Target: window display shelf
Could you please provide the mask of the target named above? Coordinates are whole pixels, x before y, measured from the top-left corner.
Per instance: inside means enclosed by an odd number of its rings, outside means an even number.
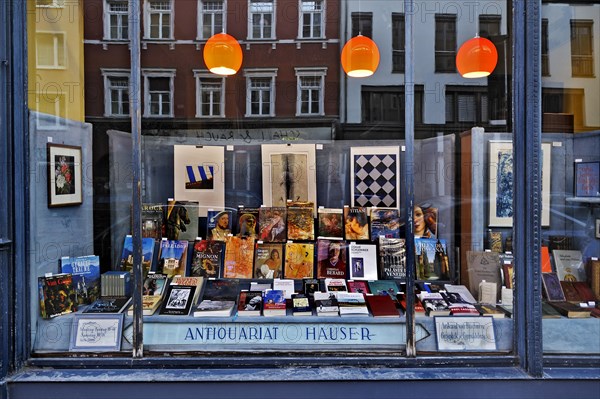
[[[600,197],[567,197],[565,202],[578,203],[593,205],[600,205]]]

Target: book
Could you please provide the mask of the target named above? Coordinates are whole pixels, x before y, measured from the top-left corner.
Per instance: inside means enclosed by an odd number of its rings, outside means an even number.
[[[492,317],[497,318],[505,318],[506,316],[505,312],[504,312],[496,307],[496,305],[482,304],[475,304],[474,306],[479,312],[482,316]]]
[[[251,281],[250,284],[250,290],[253,291],[259,291],[263,292],[269,289],[272,289],[272,282],[256,281]]]
[[[367,214],[367,207],[356,207],[344,206],[343,210],[344,216],[344,238],[347,240],[369,240],[369,228]]]
[[[197,288],[196,286],[169,284],[160,311],[160,315],[189,315],[194,303],[194,299]]]
[[[263,301],[263,316],[285,316],[287,307],[284,292],[280,290],[268,290],[264,292]]]
[[[513,313],[513,305],[511,304],[498,304],[500,305],[496,305],[496,308],[504,313],[506,317],[511,318]]]
[[[185,201],[169,199],[167,202],[165,220],[165,235],[168,240],[177,240],[194,241],[199,234],[199,222],[198,218],[199,212],[199,203],[196,201]]]
[[[503,285],[508,288],[513,288],[514,275],[513,266],[512,264],[509,264],[503,263],[501,269]]]
[[[206,280],[204,290],[201,296],[202,300],[211,300],[232,301],[236,301],[239,295],[240,289],[240,281],[237,279],[214,279],[210,278]]]
[[[553,271],[552,268],[550,256],[549,247],[547,246],[541,246],[541,272],[544,273],[548,273]]]
[[[596,258],[588,260],[586,273],[591,289],[595,296],[596,300],[600,300],[600,261]]]
[[[38,278],[38,285],[40,308],[41,317],[46,319],[77,311],[77,303],[73,286],[73,278],[71,274],[61,273],[62,274],[46,275]]]
[[[365,295],[358,293],[341,292],[337,292],[336,297],[338,302],[339,312],[340,316],[369,316],[369,311],[366,304]]]
[[[379,237],[379,275],[380,279],[396,279],[404,281],[406,280],[406,254],[405,239],[401,238],[395,238]]]
[[[571,283],[578,293],[580,298],[582,302],[595,302],[596,299],[594,294],[587,282],[583,281],[578,281],[576,282],[571,282]]]
[[[163,230],[163,223],[165,211],[163,203],[141,203],[141,213],[142,235],[143,238],[152,238],[157,241],[161,241]]]
[[[555,250],[571,250],[573,247],[573,238],[568,236],[550,235],[549,238],[549,249],[551,253]]]
[[[192,277],[178,276],[174,276],[170,283],[171,285],[188,286],[193,286],[197,288],[194,293],[194,297],[192,299],[192,304],[194,305],[198,303],[199,296],[203,286],[204,281],[204,277]]]
[[[142,314],[145,316],[153,315],[156,311],[162,305],[163,297],[161,296],[148,296],[144,295],[142,298]],[[134,307],[132,306],[127,309],[127,314],[133,315],[134,311]]]
[[[542,280],[543,292],[545,297],[548,302],[561,302],[566,301],[565,294],[562,287],[560,282],[556,273],[553,272],[549,273],[542,273]]]
[[[497,303],[497,292],[498,290],[497,283],[493,282],[488,282],[483,280],[479,283],[478,292],[478,302],[480,303],[493,304]]]
[[[318,236],[325,238],[343,238],[344,231],[343,228],[343,208],[323,208],[321,207],[317,209],[318,227]]]
[[[295,279],[314,278],[314,243],[301,243],[287,242],[285,245],[284,277],[288,279]]]
[[[341,240],[335,240],[317,239],[317,278],[347,278],[346,257],[346,253],[347,245],[345,241]]]
[[[100,258],[96,255],[87,255],[89,256],[69,257],[61,257],[61,273],[72,275],[72,283],[77,304],[89,304],[95,301],[100,295]]]
[[[200,239],[195,241],[193,245],[190,276],[195,277],[216,278],[220,277],[224,255],[225,243],[221,241]]]
[[[259,316],[261,315],[263,300],[263,291],[242,290],[239,295],[238,312],[237,311],[238,316]]]
[[[450,310],[447,303],[441,294],[442,293],[431,293],[423,291],[418,294],[418,297],[422,304],[425,310],[427,316],[431,317],[436,316],[441,316],[450,315]]]
[[[121,313],[125,311],[132,301],[132,297],[126,296],[120,296],[118,297],[100,297],[84,310],[83,309],[83,313],[93,313],[97,314],[114,313]]]
[[[174,240],[162,239],[160,243],[158,260],[159,269],[160,271],[170,277],[177,275],[186,276],[187,260],[188,241],[180,240]]]
[[[378,208],[374,207],[371,208],[370,221],[370,236],[373,241],[377,241],[380,236],[391,238],[400,238],[400,224],[401,226],[399,211],[397,208]]]
[[[259,239],[266,242],[285,242],[287,238],[287,211],[286,207],[268,207],[262,206],[259,210]]]
[[[292,295],[291,299],[292,301],[292,312],[293,316],[312,316],[313,312],[312,311],[312,307],[310,303],[309,298],[305,294],[297,293]]]
[[[561,318],[561,314],[553,307],[548,303],[546,302],[542,302],[542,317],[543,319],[554,318]]]
[[[193,317],[230,317],[233,313],[236,307],[236,301],[218,300],[214,300],[204,299],[192,310]]]
[[[575,250],[555,250],[552,252],[554,260],[556,271],[560,281],[586,281],[585,269],[581,251]]]
[[[479,316],[481,315],[474,305],[466,304],[467,305],[452,304],[454,305],[449,305],[448,307],[450,311],[450,315],[455,316]]]
[[[386,295],[395,300],[397,295],[399,291],[398,286],[395,281],[391,280],[371,280],[367,282],[371,293],[375,295]]]
[[[221,210],[207,209],[207,219],[206,223],[207,229],[206,234],[206,238],[210,240],[222,241],[226,241],[228,236],[232,233],[233,210]]]
[[[414,299],[414,310],[415,316],[425,316],[426,314],[425,309],[422,304],[417,295],[418,294],[415,294]],[[399,304],[401,309],[405,312],[407,312],[407,305],[406,294],[403,292],[399,292],[397,295],[397,300]]]
[[[286,299],[291,299],[293,293],[294,294],[295,293],[295,289],[294,280],[290,279],[274,279],[272,284],[273,290],[280,290],[284,292],[284,295]]]
[[[166,290],[168,278],[166,274],[151,272],[144,278],[143,287],[143,296],[162,296]]]
[[[346,281],[345,279],[333,278],[328,278],[324,280],[325,282],[325,291],[329,293],[330,292],[346,292],[348,291]]]
[[[377,280],[378,276],[377,253],[377,246],[373,244],[351,242],[348,246],[349,260],[349,278],[355,280]]]
[[[148,237],[146,238],[142,238],[142,265],[144,276],[152,269],[152,263],[155,245],[155,239]],[[131,235],[126,235],[124,242],[120,263],[120,270],[128,271],[133,274],[133,240]]]
[[[101,297],[126,297],[132,295],[132,277],[130,273],[126,271],[115,271],[111,270],[101,274]]]
[[[373,317],[399,317],[400,315],[398,309],[396,308],[395,301],[387,295],[374,295],[366,295],[366,301]]]
[[[320,280],[318,279],[310,278],[307,278],[303,279],[303,292],[307,297],[312,298],[314,297],[314,293],[318,291],[320,291]]]
[[[468,287],[475,298],[479,298],[479,285],[481,281],[496,283],[499,288],[501,285],[500,267],[501,267],[499,254],[495,252],[467,251],[467,269]]]
[[[570,302],[564,301],[566,302],[553,302],[549,304],[556,309],[562,316],[569,318],[589,318],[591,314],[591,310],[587,308],[583,308],[577,305]]]
[[[226,240],[223,273],[223,278],[252,278],[253,272],[254,247],[255,241],[253,237],[244,237],[228,236]]]
[[[311,206],[305,206],[301,207],[297,206],[287,206],[287,240],[314,240],[315,237],[314,232],[314,228],[313,207],[311,202]]]
[[[283,249],[284,245],[280,243],[265,243],[261,241],[257,241],[255,246],[254,259],[254,267],[253,278],[262,279],[268,279],[281,278],[283,274]]]
[[[367,281],[361,280],[348,280],[347,283],[348,292],[355,292],[359,293],[366,294],[370,293],[369,287]]]
[[[456,293],[460,295],[466,302],[473,304],[477,303],[477,301],[465,285],[444,284],[444,289],[449,293]]]
[[[315,308],[317,316],[339,316],[339,307],[337,299],[333,293],[327,293],[318,291],[314,293],[314,298]]]
[[[236,232],[237,236],[242,237],[252,237],[257,239],[258,235],[259,208],[246,208],[242,207],[238,209],[237,216],[237,225]]]
[[[417,279],[422,280],[449,280],[451,275],[450,270],[449,259],[445,240],[437,238],[429,238],[415,237],[415,261],[417,269]]]

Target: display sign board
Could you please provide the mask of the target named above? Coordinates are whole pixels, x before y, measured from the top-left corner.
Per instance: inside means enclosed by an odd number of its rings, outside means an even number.
[[[496,340],[494,330],[494,318],[490,317],[470,317],[466,316],[456,317],[448,316],[450,317],[435,317],[435,328],[438,350],[443,351],[492,351],[496,350]]]

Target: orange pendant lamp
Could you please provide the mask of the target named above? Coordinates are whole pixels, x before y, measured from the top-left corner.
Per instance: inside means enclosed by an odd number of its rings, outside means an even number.
[[[373,75],[377,68],[380,60],[380,54],[377,46],[374,41],[360,34],[348,41],[344,47],[341,54],[341,63],[344,70],[349,77],[367,77]]]
[[[485,77],[491,74],[497,64],[498,59],[498,55],[496,47],[490,40],[477,36],[463,43],[458,52],[456,58],[456,64],[458,72],[465,78],[476,78]]]
[[[212,36],[206,43],[204,47],[203,54],[204,60],[207,67],[212,73],[219,75],[235,75],[241,66],[243,57],[241,47],[236,39],[230,35],[225,33],[219,33]]]

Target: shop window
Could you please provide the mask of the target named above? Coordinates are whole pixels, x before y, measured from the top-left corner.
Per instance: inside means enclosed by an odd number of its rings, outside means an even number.
[[[144,116],[149,117],[173,117],[173,107],[172,109],[174,91],[173,86],[173,81],[175,76],[175,72],[146,72],[144,75],[144,111],[145,109]]]
[[[36,32],[36,54],[37,68],[42,69],[62,69],[66,67],[65,44],[65,33]]]
[[[373,32],[373,27],[372,23],[373,19],[373,13],[357,12],[353,12],[351,16],[352,22],[352,38],[360,34],[367,37],[372,38]]]
[[[128,40],[129,19],[128,1],[122,1],[106,0],[104,3],[104,38],[107,40]]]
[[[501,15],[485,15],[483,14],[479,16],[479,35],[482,37],[488,38],[500,35],[500,31]]]
[[[197,99],[196,104],[196,117],[200,118],[207,117],[224,117],[224,94],[225,78],[215,78],[214,74],[195,72],[196,86]]]
[[[214,35],[225,31],[224,26],[225,5],[223,0],[200,0],[198,8],[200,14],[198,20],[199,20],[198,37],[201,39],[208,39]]]
[[[404,124],[405,118],[405,104],[404,87],[398,87],[394,88],[388,87],[379,87],[363,86],[362,95],[362,119],[364,123],[385,123]],[[423,120],[422,112],[423,106],[423,85],[415,86],[415,113],[414,120],[415,124],[421,124]]]
[[[452,73],[456,72],[455,61],[457,44],[456,31],[456,15],[442,14],[436,14],[435,19],[435,72],[444,73]]]
[[[298,86],[297,111],[296,115],[323,115],[324,82],[325,72],[324,70],[306,70],[298,68],[296,71]]]
[[[274,38],[275,31],[274,27],[275,23],[275,5],[273,1],[259,1],[251,0],[249,4],[249,39],[270,39]]]
[[[572,77],[594,77],[593,38],[593,21],[589,20],[571,20],[571,55]]]
[[[247,71],[246,74],[247,89],[246,98],[246,116],[275,116],[275,109],[274,95],[276,71],[268,70],[262,71]]]
[[[105,116],[116,117],[129,116],[129,71],[103,71],[104,81]]]
[[[173,23],[172,25],[173,17],[173,5],[172,1],[167,1],[147,0],[145,4],[145,36],[146,39],[173,39]]]
[[[465,123],[476,124],[487,123],[489,119],[488,114],[488,100],[486,87],[474,87],[470,88],[464,87],[446,87],[446,103],[445,107],[446,111],[446,123]]]
[[[324,30],[323,28],[324,20],[323,16],[324,12],[324,0],[308,0],[310,1],[301,0],[300,5],[300,20],[301,22],[300,27],[301,31],[299,36],[304,39],[324,38]]]
[[[397,73],[404,73],[405,69],[405,19],[403,14],[393,13],[392,16],[392,72]]]
[[[541,32],[541,68],[542,76],[550,76],[549,59],[548,34],[548,19],[542,19]]]

